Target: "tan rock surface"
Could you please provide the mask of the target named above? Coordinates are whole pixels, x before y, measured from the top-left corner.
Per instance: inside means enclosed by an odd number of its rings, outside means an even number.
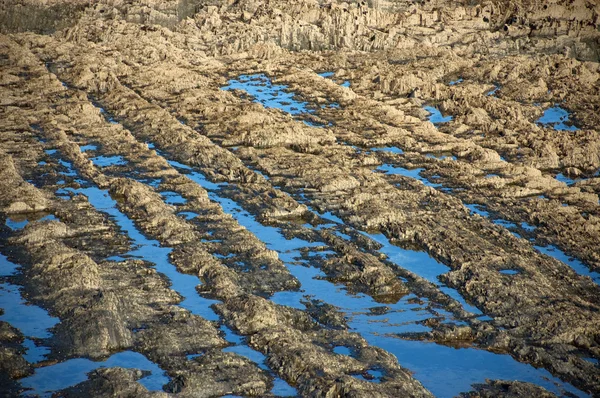
[[[302,396],[431,396],[419,374],[403,364],[410,359],[378,347],[378,337],[509,354],[517,361],[543,369],[586,394],[600,394],[600,290],[598,286],[600,230],[600,62],[599,4],[585,0],[519,1],[289,1],[101,0],[96,2],[24,0],[0,3],[0,222],[0,252],[22,267],[11,281],[20,285],[28,302],[46,308],[60,320],[46,340],[50,352],[41,367],[80,356],[101,360],[123,350],[137,351],[164,370],[169,380],[160,394],[142,387],[143,372],[117,367],[93,371],[83,383],[62,389],[65,396],[108,395],[275,396],[280,377]],[[392,317],[399,303],[423,303],[423,319],[407,321],[410,331],[381,318],[382,333],[367,333],[355,326],[360,312],[329,303],[328,293],[308,294],[326,281],[329,290],[344,291],[350,304],[365,297],[378,305],[359,310]],[[1,368],[0,380],[12,394],[31,370],[18,337],[0,338],[0,356],[15,363]],[[522,381],[484,380],[457,392],[470,397],[549,395],[543,387]],[[275,108],[283,90],[262,102],[242,89],[223,90],[234,78],[265,74],[256,96],[281,86],[294,94],[291,113]],[[400,251],[423,252],[447,271],[432,277],[425,271],[411,271],[407,259],[391,256],[367,233],[380,234]],[[546,109],[559,106],[566,111],[565,130],[539,121]],[[433,106],[452,119],[438,124],[425,106]],[[556,260],[542,253],[553,246],[566,254]],[[265,358],[262,364],[242,354],[254,350]],[[27,220],[22,228],[10,227],[13,216]],[[346,347],[350,355],[336,353],[335,347]]]

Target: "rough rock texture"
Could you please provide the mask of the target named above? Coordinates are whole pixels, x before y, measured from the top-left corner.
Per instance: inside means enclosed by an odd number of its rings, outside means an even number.
[[[586,0],[519,1],[289,1],[101,0],[96,2],[24,0],[0,3],[0,209],[2,253],[22,267],[11,280],[19,284],[28,303],[46,308],[60,320],[43,343],[51,350],[39,367],[78,357],[102,360],[119,351],[136,351],[163,369],[170,380],[161,389],[180,396],[275,395],[282,379],[301,396],[432,396],[402,360],[376,345],[378,333],[358,333],[353,323],[360,311],[371,313],[385,337],[490,351],[545,369],[589,395],[600,394],[600,290],[598,286],[600,227],[600,107],[600,5]],[[159,396],[138,383],[146,374],[124,366],[92,371],[86,381],[58,392],[67,396]],[[35,370],[23,358],[23,334],[2,322],[0,379],[11,394],[19,390],[19,379]],[[494,380],[475,386],[463,396],[551,396],[540,385]],[[293,92],[295,104],[275,104],[281,92],[262,102],[242,89],[223,90],[232,79],[264,73],[260,89],[277,88]],[[424,252],[447,270],[432,277],[400,255],[388,255],[368,232],[408,251]],[[345,293],[349,302],[368,296],[378,305],[353,310],[329,303],[327,292],[304,294],[314,281]],[[423,319],[405,322],[418,331],[404,332],[383,317],[401,302],[419,303]],[[563,127],[542,121],[545,109],[563,107]],[[427,105],[453,119],[431,124]],[[541,252],[552,245],[566,253],[556,260]],[[9,222],[17,217],[26,221],[20,228]],[[350,354],[336,353],[335,347],[346,347]]]
[[[61,394],[66,397],[80,397],[84,396],[105,397],[112,397],[116,396],[125,397],[151,397],[155,398],[162,397],[168,397],[170,394],[158,392],[150,392],[138,383],[137,380],[142,377],[142,372],[137,370],[132,370],[116,367],[118,368],[107,368],[94,371],[89,375],[89,380],[81,383],[62,391]]]
[[[542,398],[547,398],[554,397],[554,395],[534,385],[527,383],[504,381],[492,381],[486,384],[475,385],[476,390],[468,393],[461,394],[461,397],[475,398],[496,397],[500,396],[509,398],[513,397],[534,396]]]
[[[5,396],[10,396],[18,393],[19,389],[18,381],[15,380],[33,373],[32,367],[23,357],[24,350],[21,345],[23,342],[23,334],[6,322],[2,321],[0,323],[0,393]]]

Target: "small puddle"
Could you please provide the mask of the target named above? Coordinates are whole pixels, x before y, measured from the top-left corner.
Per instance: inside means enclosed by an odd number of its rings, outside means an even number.
[[[80,151],[83,152],[91,151],[95,151],[99,148],[95,145],[91,144],[87,145],[85,145],[80,147]]]
[[[487,351],[470,348],[454,348],[427,342],[373,337],[367,338],[369,342],[397,355],[402,366],[411,370],[416,378],[438,398],[447,398],[458,396],[460,392],[472,390],[472,384],[481,383],[487,379],[510,380],[528,382],[538,385],[557,395],[562,396],[567,392],[577,397],[589,396],[550,374],[547,370],[536,368],[530,365],[518,362],[509,355],[492,353]]]
[[[172,205],[181,205],[187,203],[187,199],[186,199],[177,193],[172,191],[162,191],[160,193],[166,203]]]
[[[322,72],[324,73],[319,73],[318,75],[324,78],[330,79],[334,76],[334,72]],[[349,88],[351,86],[351,82],[348,80],[346,80],[341,83],[340,84],[341,87]]]
[[[236,79],[229,80],[226,86],[220,88],[225,91],[240,90],[244,91],[251,96],[254,102],[260,103],[266,108],[271,108],[278,109],[291,115],[301,120],[308,126],[321,128],[326,125],[312,121],[302,119],[302,115],[313,114],[317,108],[340,108],[339,103],[332,102],[318,106],[307,102],[296,100],[297,95],[289,89],[289,86],[273,84],[272,80],[265,74],[261,73],[252,75],[241,75]],[[342,86],[349,88],[350,82],[344,82]]]
[[[270,370],[265,364],[266,357],[261,353],[247,346],[241,345],[235,345],[222,349],[223,352],[232,352],[247,358],[258,365],[262,369],[266,371]]]
[[[17,274],[17,265],[9,261],[6,256],[0,254],[0,306],[4,312],[0,317],[0,320],[8,323],[19,330],[26,337],[23,344],[27,351],[24,357],[28,361],[32,363],[38,362],[44,359],[49,352],[49,348],[36,344],[35,340],[50,338],[51,334],[49,330],[59,322],[58,318],[50,316],[48,312],[41,307],[28,303],[21,294],[19,286],[9,283],[6,279]]]
[[[245,345],[244,339],[240,336],[236,335],[231,329],[224,325],[221,325],[221,330],[224,331],[226,340],[233,345],[222,349],[223,352],[232,352],[244,357],[245,357],[258,365],[262,369],[269,372],[269,368],[265,365],[266,356],[259,352],[251,348],[247,345]]]
[[[463,205],[467,208],[474,214],[480,215],[481,217],[488,218],[490,217],[490,213],[485,210],[485,206],[477,204],[469,204],[463,203]]]
[[[73,177],[77,176],[77,174],[74,170],[72,166],[69,162],[66,162],[59,158],[58,162],[61,167],[65,169],[65,171],[61,171],[61,172],[64,176]]]
[[[370,148],[370,151],[377,152],[388,152],[400,155],[402,155],[405,153],[404,152],[401,148],[393,146],[394,147],[388,147],[378,147]]]
[[[584,357],[583,359],[594,364],[594,365],[599,366],[600,364],[600,360],[596,359],[597,358],[588,357]]]
[[[431,114],[428,116],[428,120],[435,125],[437,124],[450,122],[453,118],[452,116],[448,116],[444,117],[440,111],[436,108],[431,106],[424,106],[423,108]]]
[[[6,220],[6,224],[11,230],[15,231],[23,229],[29,222],[30,221],[26,218],[21,217],[17,216],[8,216]]]
[[[578,178],[574,179],[566,176],[562,173],[560,173],[555,176],[555,179],[566,184],[567,186],[571,186],[577,182],[585,180],[584,178]]]
[[[24,396],[38,395],[41,397],[51,397],[53,393],[76,385],[88,379],[87,373],[100,368],[113,367],[120,367],[132,369],[139,369],[149,374],[137,381],[150,391],[161,391],[163,386],[169,382],[169,379],[163,371],[154,363],[150,361],[143,355],[132,351],[124,351],[113,355],[104,361],[100,362],[96,362],[83,358],[78,358],[72,359],[46,367],[37,368],[34,374],[30,376],[19,380],[20,384],[29,390],[23,392]]]
[[[221,351],[226,352],[232,352],[245,357],[256,364],[262,369],[268,372],[274,378],[271,393],[277,396],[298,396],[297,390],[282,379],[278,377],[270,370],[266,364],[266,356],[248,346],[242,337],[234,333],[230,328],[223,324],[219,328],[224,332],[226,341],[234,345],[225,348]]]
[[[350,348],[343,346],[337,346],[333,348],[333,352],[340,355],[351,356],[352,352],[350,349]]]
[[[40,362],[46,358],[51,352],[49,348],[38,344],[33,340],[25,338],[22,345],[26,348],[26,352],[24,356],[25,360],[33,364]]]
[[[443,292],[460,303],[466,311],[470,312],[477,315],[483,314],[478,308],[466,302],[459,292],[452,288],[445,286],[439,281],[438,277],[450,271],[450,268],[437,261],[426,253],[405,249],[390,243],[389,239],[382,233],[375,234],[360,231],[363,235],[367,236],[382,246],[379,251],[387,256],[389,260],[397,265],[422,277],[439,288]]]
[[[469,204],[463,203],[464,206],[470,210],[471,214],[476,214],[482,217],[490,220],[493,224],[498,225],[506,229],[516,237],[520,239],[524,237],[516,231],[523,230],[530,233],[535,231],[536,227],[530,225],[524,222],[519,225],[513,222],[496,217],[492,217],[492,215],[486,210],[486,206],[477,204]]]
[[[364,381],[381,383],[382,379],[384,375],[383,371],[370,369],[366,371],[362,374],[356,375],[353,376],[357,378]]]
[[[334,76],[334,72],[322,72],[324,73],[319,73],[318,75],[324,78],[330,78]]]
[[[508,275],[515,275],[520,273],[520,271],[512,269],[503,269],[499,271],[501,274]]]
[[[270,180],[270,177],[263,173],[263,172],[256,170],[254,170],[254,172],[260,175],[268,181]]]
[[[97,108],[98,108],[101,114],[105,119],[107,121],[112,124],[118,124],[118,123],[111,114],[110,114],[103,108],[98,105],[95,101],[91,100],[91,103]]]
[[[286,382],[280,378],[276,378],[273,382],[274,385],[271,391],[273,395],[281,397],[295,397],[299,396],[297,389],[293,387]]]
[[[0,316],[0,320],[7,322],[22,332],[27,337],[42,339],[51,337],[49,330],[59,322],[59,320],[49,315],[48,312],[40,307],[28,303],[22,297],[19,286],[11,284],[7,282],[0,282],[0,296],[2,299],[2,308],[5,312]]]
[[[545,110],[543,115],[535,122],[545,126],[549,126],[556,130],[560,130],[575,131],[580,130],[569,121],[570,113],[566,110],[558,106],[554,106]]]
[[[535,226],[531,225],[526,222],[521,222],[520,227],[524,230],[531,233],[532,232],[533,232],[538,228]]]
[[[457,157],[449,153],[427,153],[425,156],[429,158],[432,158],[440,160],[450,159],[454,161],[458,160],[457,159]]]
[[[345,224],[343,220],[336,216],[330,211],[326,211],[328,212],[315,212],[322,218],[332,222],[336,224]]]
[[[401,175],[407,177],[417,180],[421,182],[425,185],[432,188],[442,188],[444,184],[433,183],[426,178],[423,177],[419,174],[426,169],[422,168],[412,169],[407,169],[402,167],[394,166],[390,164],[384,164],[380,166],[375,170],[381,171],[387,174]]]
[[[340,237],[345,240],[350,241],[352,240],[352,237],[348,235],[337,230],[333,232],[335,233],[334,234]]]
[[[254,102],[258,102],[267,108],[276,108],[292,115],[298,115],[304,113],[310,113],[314,111],[308,108],[308,103],[296,101],[294,92],[289,92],[289,87],[285,85],[274,85],[269,77],[262,73],[251,75],[241,75],[236,79],[229,80],[227,85],[220,89],[227,91],[236,90],[243,90],[253,98]]]
[[[463,78],[458,78],[457,80],[451,81],[449,83],[450,86],[452,86],[462,83],[464,81]]]
[[[55,216],[51,214],[37,213],[30,213],[26,215],[13,215],[7,216],[5,224],[13,231],[17,231],[23,229],[31,221],[47,221],[56,220]]]
[[[517,229],[519,228],[518,225],[512,222],[502,219],[495,219],[491,221],[497,225],[499,225],[509,230]],[[512,230],[511,233],[512,231],[514,235],[514,233]]]
[[[564,252],[557,247],[552,245],[546,246],[534,246],[535,249],[544,254],[564,263],[569,266],[577,273],[581,275],[590,277],[597,285],[600,285],[600,273],[590,270],[584,263],[577,259],[569,256]]]
[[[186,220],[190,220],[198,216],[198,214],[193,212],[189,212],[183,211],[185,212],[180,212],[176,214],[178,215],[186,219]]]
[[[554,245],[544,246],[534,245],[533,247],[539,252],[554,258],[569,266],[577,273],[584,276],[589,276],[595,283],[600,285],[600,273],[591,270],[579,260],[569,256]],[[489,219],[495,224],[499,225],[507,229],[518,238],[522,238],[522,236],[516,232],[519,228],[529,233],[535,232],[536,227],[524,222],[522,222],[518,225],[512,222],[497,218],[492,220],[490,213],[484,210],[485,206],[474,204],[465,204],[466,207],[473,213]]]
[[[486,96],[492,96],[496,98],[497,98],[495,94],[501,87],[499,84],[495,84],[494,82],[494,88],[491,90],[485,93]]]
[[[126,165],[127,163],[123,158],[122,156],[98,156],[90,159],[95,166],[100,167],[117,166]]]

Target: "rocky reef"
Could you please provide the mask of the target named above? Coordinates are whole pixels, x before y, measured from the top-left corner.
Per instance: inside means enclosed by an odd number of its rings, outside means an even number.
[[[491,0],[485,1],[157,0],[0,0],[0,396],[195,396],[452,397],[593,396],[600,395],[600,71],[600,4],[587,0]]]

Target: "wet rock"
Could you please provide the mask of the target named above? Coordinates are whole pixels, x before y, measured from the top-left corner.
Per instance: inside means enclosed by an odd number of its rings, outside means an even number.
[[[406,337],[412,338],[425,339],[453,346],[467,346],[477,338],[481,338],[483,336],[477,336],[470,326],[460,326],[452,324],[440,324],[439,320],[429,319],[423,323],[433,328],[433,332],[422,334],[417,333],[415,334],[406,334],[401,337],[408,338]]]
[[[21,344],[23,341],[23,335],[15,328],[6,322],[0,320],[0,379],[2,382],[2,393],[7,395],[15,393],[18,387],[17,383],[13,380],[27,376],[33,372],[31,365],[23,358],[24,350]]]
[[[313,300],[304,302],[307,308],[307,312],[318,322],[328,327],[340,329],[347,329],[348,327],[345,317],[333,306],[327,303],[325,303],[319,300]]]
[[[223,314],[242,334],[253,334],[261,330],[275,327],[281,323],[288,324],[293,324],[302,328],[311,327],[312,322],[307,315],[302,312],[286,307],[278,306],[265,299],[255,296],[248,296],[246,295],[233,298],[225,303],[216,306],[217,310]]]
[[[10,156],[5,154],[0,153],[0,178],[2,179],[7,190],[0,194],[0,201],[4,213],[22,213],[47,210],[48,206],[48,202],[46,198],[30,184],[23,180],[17,170]],[[6,197],[10,194],[13,197]]]
[[[72,387],[61,391],[61,395],[67,397],[95,396],[102,397],[125,396],[148,397],[166,397],[170,395],[162,392],[151,392],[136,381],[143,377],[143,372],[139,370],[116,367],[114,368],[104,368],[93,371],[88,375],[89,379]]]
[[[140,351],[146,353],[154,361],[160,363],[167,363],[175,357],[183,357],[190,353],[199,353],[217,347],[223,347],[227,346],[227,342],[220,337],[214,325],[200,317],[191,315],[181,311],[170,314],[163,315],[163,324],[151,328],[139,330],[135,335],[135,343]]]
[[[132,180],[120,179],[113,182],[111,188],[111,192],[118,197],[122,197],[124,205],[129,206],[135,205],[137,211],[154,216],[154,223],[152,227],[155,231],[159,231],[161,237],[171,244],[178,244],[191,241],[198,238],[190,228],[185,228],[172,211],[165,211],[166,206],[161,196],[150,189],[145,185]]]
[[[461,394],[461,397],[479,398],[490,397],[512,397],[533,396],[533,395],[545,398],[555,397],[555,395],[540,387],[529,383],[511,381],[493,380],[485,384],[481,384],[475,385],[475,391]]]
[[[249,360],[236,354],[223,352],[210,352],[187,363],[184,369],[175,372],[174,379],[166,387],[167,391],[185,396],[199,396],[206,397],[231,394],[240,395],[263,395],[269,390],[270,378],[264,371],[257,372],[254,364]]]
[[[527,239],[551,243],[597,269],[598,213],[598,89],[598,8],[582,1],[528,2],[445,2],[373,1],[349,3],[288,2],[102,1],[70,19],[79,1],[30,2],[0,8],[0,17],[12,31],[72,26],[48,37],[31,33],[4,36],[0,46],[1,96],[5,111],[1,123],[0,206],[5,214],[49,210],[61,221],[32,222],[21,231],[5,231],[10,252],[22,259],[24,275],[18,279],[32,300],[50,309],[62,319],[49,340],[54,357],[77,355],[99,358],[125,348],[139,349],[175,376],[168,389],[186,395],[269,394],[272,377],[241,356],[218,351],[225,345],[215,325],[176,306],[183,299],[149,263],[140,260],[106,261],[129,252],[128,238],[108,216],[71,191],[87,184],[109,189],[120,211],[143,233],[171,252],[169,259],[179,272],[200,277],[199,293],[221,301],[215,306],[223,321],[245,336],[249,345],[266,355],[271,370],[298,387],[300,395],[339,395],[426,396],[430,394],[390,354],[343,330],[348,321],[339,308],[313,297],[304,311],[273,304],[271,294],[302,289],[273,249],[224,211],[225,199],[234,201],[256,221],[285,230],[285,238],[324,242],[323,249],[333,253],[309,263],[351,293],[363,293],[391,306],[411,292],[451,312],[467,325],[445,324],[441,316],[429,318],[430,340],[448,344],[462,343],[507,352],[520,361],[540,366],[587,391],[598,392],[598,368],[579,356],[597,357],[598,287],[565,264],[539,254]],[[263,106],[242,92],[219,90],[238,75],[264,73],[311,105],[311,114],[297,116]],[[376,245],[357,231],[379,231],[394,243],[407,243],[445,265],[450,271],[429,281],[402,268],[402,258],[386,258]],[[120,370],[97,371],[80,389],[100,394],[148,394],[135,381],[137,373]],[[544,395],[527,384],[492,382],[473,394]],[[572,114],[564,131],[537,122],[545,110],[560,103]],[[441,290],[454,288],[494,320],[479,323]],[[516,223],[508,228],[471,214],[462,203],[481,203],[489,214]],[[336,217],[332,230],[343,222],[344,240],[324,229],[312,207]],[[444,124],[429,124],[423,105],[433,105],[454,119]],[[78,175],[63,179],[65,166],[45,151],[59,150]],[[410,171],[412,176],[375,171],[382,165]],[[95,165],[99,156],[122,158],[122,164]],[[165,190],[181,197],[183,203],[165,203]],[[579,181],[568,185],[553,178],[559,172]],[[351,355],[334,354],[332,346],[351,347]],[[93,155],[81,151],[89,143],[97,146]],[[517,268],[521,273],[508,276],[498,271]],[[426,156],[449,152],[457,159]],[[372,148],[402,148],[391,154]],[[23,10],[33,10],[33,17],[24,21]],[[188,361],[187,352],[205,354]],[[316,71],[334,73],[326,79]],[[69,196],[54,193],[61,187]]]

